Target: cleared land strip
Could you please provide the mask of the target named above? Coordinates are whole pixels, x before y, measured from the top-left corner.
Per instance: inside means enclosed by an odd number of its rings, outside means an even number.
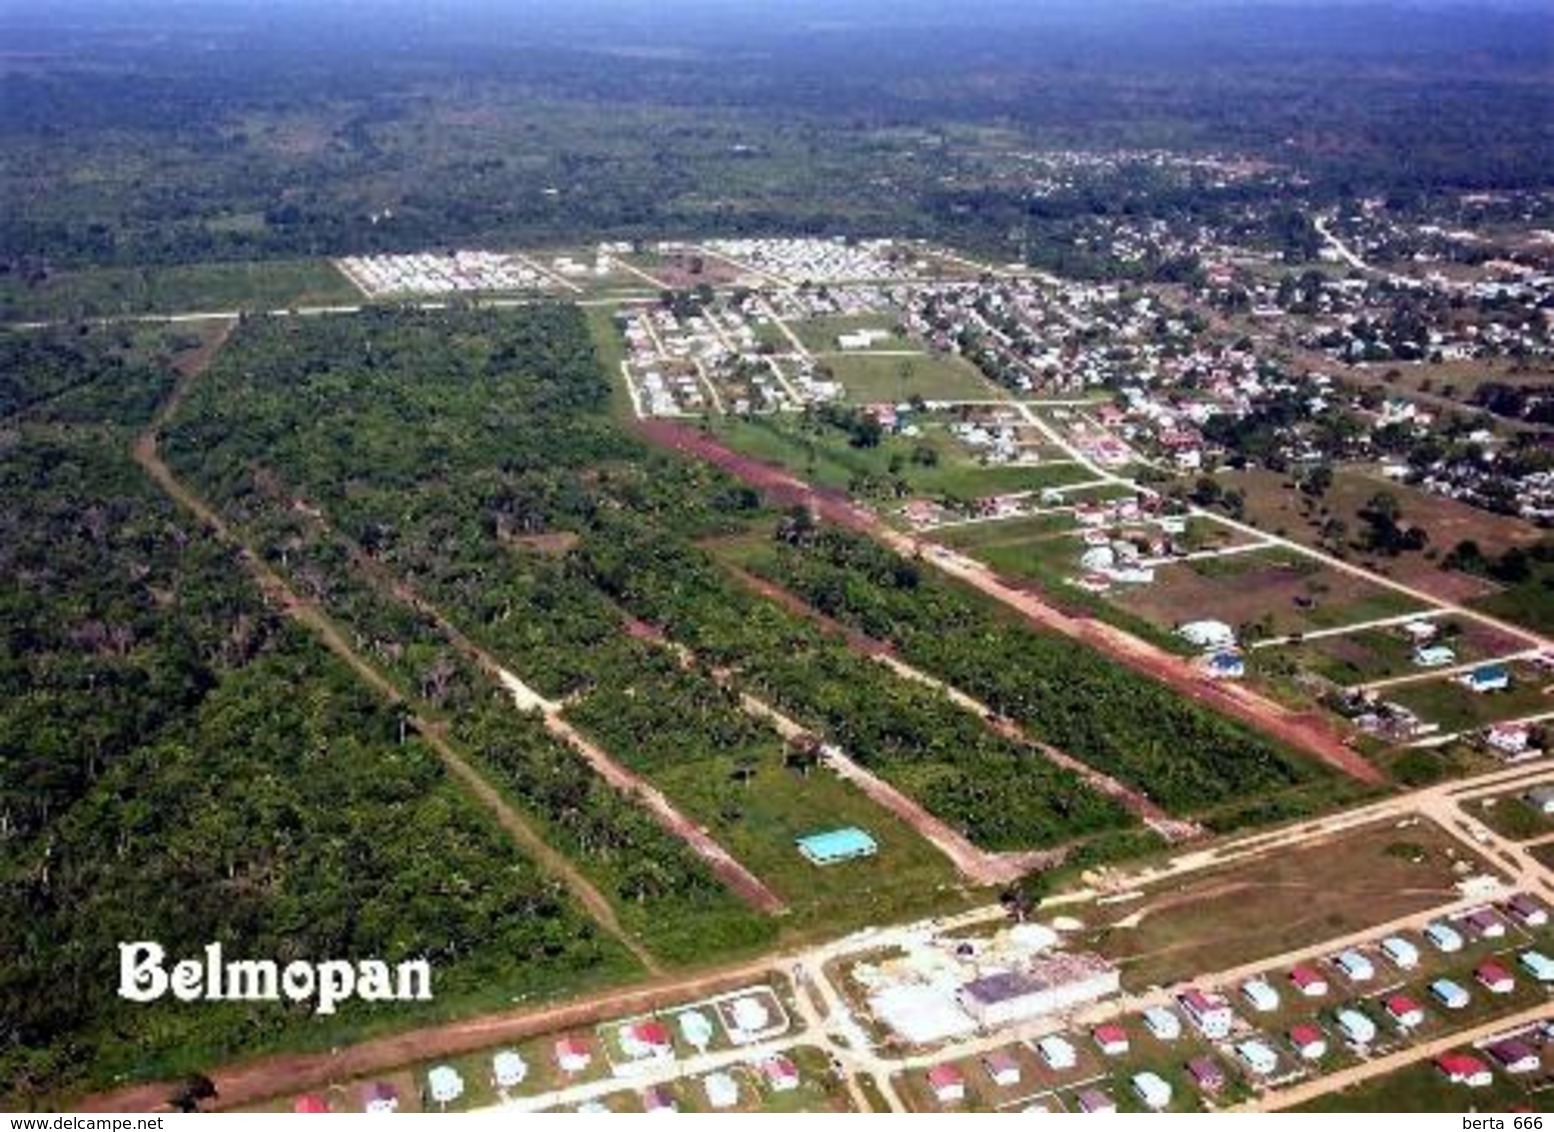
[[[1203,835],[1203,828],[1196,823],[1174,818],[1139,792],[1077,758],[1032,737],[1014,721],[1001,718],[987,705],[955,687],[902,661],[888,653],[880,653],[874,658],[902,676],[939,690],[960,706],[987,720],[993,728],[1013,740],[1040,752],[1051,762],[1078,775],[1091,789],[1118,802],[1169,842],[1177,843]]]
[[[1329,720],[1315,712],[1297,712],[1248,688],[1205,679],[1189,658],[1180,657],[1099,620],[1062,612],[1034,593],[1003,582],[989,567],[943,547],[899,532],[840,492],[818,489],[782,469],[734,451],[712,437],[668,420],[637,421],[638,431],[654,443],[699,457],[724,469],[781,502],[807,505],[827,520],[863,533],[910,559],[924,553],[927,562],[1023,615],[1028,622],[1104,653],[1209,708],[1257,729],[1364,783],[1378,785],[1387,781],[1382,773],[1349,745]]]
[[[1013,721],[1001,717],[987,705],[958,688],[897,658],[889,645],[829,618],[784,588],[730,563],[724,566],[743,583],[772,600],[827,629],[841,634],[855,651],[892,669],[896,674],[942,692],[955,703],[985,721],[995,731],[1044,755],[1049,761],[1078,775],[1091,789],[1118,802],[1169,842],[1179,842],[1202,834],[1199,825],[1173,818],[1140,792],[1059,749],[1035,739]]]
[[[656,788],[620,764],[557,714],[546,714],[546,725],[551,732],[564,740],[587,759],[598,774],[613,786],[633,796],[668,830],[687,844],[729,888],[757,910],[774,915],[786,912],[788,905],[709,834],[680,811]]]
[[[1024,853],[989,853],[977,847],[967,838],[912,799],[859,764],[834,745],[827,744],[823,752],[826,762],[839,777],[855,785],[874,802],[907,824],[948,858],[967,880],[980,885],[1007,884],[1036,869],[1053,867],[1062,860],[1062,850],[1047,850]],[[786,741],[813,734],[782,712],[754,696],[741,691],[741,702],[747,711],[770,722]]]
[[[133,458],[161,489],[224,542],[233,548],[263,594],[281,611],[311,633],[351,668],[361,681],[389,703],[409,710],[410,704],[389,679],[356,652],[327,614],[299,595],[234,533],[212,506],[176,478],[159,454],[160,432],[184,400],[196,372],[182,374],[173,391],[133,446]],[[448,743],[439,726],[411,711],[409,722],[447,769],[539,865],[562,883],[605,931],[631,953],[651,973],[662,971],[656,959],[622,928],[609,901],[566,858],[547,843],[519,813]]]
[[[856,762],[836,745],[827,743],[822,756],[830,769],[845,781],[850,782],[876,804],[899,819],[942,853],[969,882],[979,885],[1006,884],[1035,869],[1054,867],[1062,861],[1062,850],[1004,853],[984,851],[913,799]],[[785,742],[814,736],[814,732],[763,699],[735,685],[737,677],[733,670],[708,668],[689,647],[666,637],[659,629],[634,618],[629,621],[636,635],[670,651],[684,668],[702,668],[720,685],[737,693],[742,711],[771,725]]]
[[[1268,550],[1277,545],[1269,541],[1257,541],[1224,547],[1194,551],[1183,554],[1146,558],[1139,561],[1140,566],[1153,568],[1220,558]]]
[[[701,827],[675,807],[662,793],[586,737],[562,716],[565,705],[542,697],[450,621],[443,612],[360,547],[331,529],[332,534],[348,544],[353,561],[376,587],[394,599],[432,620],[452,645],[483,670],[507,691],[520,711],[541,711],[547,729],[577,752],[607,783],[638,801],[665,830],[682,841],[705,862],[726,886],[757,910],[767,914],[782,914],[788,906],[765,884]]]

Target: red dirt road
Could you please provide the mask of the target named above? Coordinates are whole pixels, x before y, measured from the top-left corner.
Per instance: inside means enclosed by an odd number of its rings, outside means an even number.
[[[1191,662],[1097,619],[1065,613],[1028,589],[1009,584],[983,564],[924,539],[911,537],[889,528],[874,514],[852,502],[844,493],[813,487],[784,470],[732,450],[695,428],[664,420],[638,421],[639,431],[652,442],[706,460],[746,481],[780,503],[809,505],[822,519],[859,531],[908,556],[922,555],[928,562],[1024,615],[1031,623],[1103,652],[1217,712],[1253,727],[1367,785],[1386,781],[1378,769],[1347,745],[1337,727],[1316,712],[1297,712],[1245,686],[1204,678]]]

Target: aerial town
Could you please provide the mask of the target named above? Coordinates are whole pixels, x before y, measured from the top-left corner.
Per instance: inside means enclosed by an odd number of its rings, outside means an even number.
[[[1275,1113],[1422,1113],[1526,1132],[1554,1109],[1554,123],[1554,13],[1533,0],[1431,1],[786,0],[785,4],[571,0],[567,3],[80,1],[0,7],[0,842],[0,1110],[143,1119],[161,1113],[477,1115],[498,1122],[540,1113],[1159,1114],[1255,1124]]]
[[[799,1108],[1096,1111],[1300,1108],[1374,1076],[1465,1098],[1537,1091],[1554,1028],[1544,989],[1554,977],[1543,844],[1554,836],[1554,783],[1542,760],[1554,650],[1533,625],[1475,601],[1437,553],[1411,563],[1412,516],[1492,555],[1531,547],[1546,515],[1540,491],[1550,474],[1518,444],[1519,429],[1469,395],[1457,401],[1425,377],[1371,375],[1381,363],[1427,371],[1471,356],[1553,376],[1554,242],[1532,270],[1492,263],[1475,285],[1420,271],[1405,280],[1371,268],[1330,234],[1321,275],[1293,292],[1259,283],[1255,257],[1208,241],[1189,250],[1222,259],[1194,286],[1073,283],[914,241],[801,238],[605,244],[569,255],[456,253],[445,263],[534,263],[531,291],[580,280],[618,338],[618,380],[637,418],[693,422],[729,447],[808,476],[833,451],[835,486],[875,513],[903,544],[956,576],[1030,578],[1154,644],[1197,682],[1240,685],[1272,700],[1298,696],[1394,773],[1428,757],[1467,761],[1475,777],[1194,853],[1201,826],[1161,825],[1184,853],[1154,866],[1086,874],[1092,886],[1048,899],[1032,917],[1005,907],[861,932],[775,962],[748,985],[467,1056],[295,1097],[298,1107],[366,1107],[791,1111]],[[1263,883],[1271,857],[1310,853],[1314,861],[1378,853],[1427,869],[1434,892],[1375,918],[1344,911],[1341,931],[1204,947],[1203,962],[1129,961],[1177,901]],[[341,262],[367,298],[434,299],[448,289],[420,256]],[[1413,351],[1341,335],[1383,322],[1388,302],[1451,312]],[[798,854],[813,868],[840,870],[879,851],[869,832],[850,827],[799,839]],[[1356,503],[1351,531],[1325,499],[1395,493],[1389,525]],[[1474,448],[1475,487],[1439,443],[1439,417]],[[512,290],[503,276],[470,284],[497,297]],[[1471,313],[1486,302],[1500,315],[1478,324]]]

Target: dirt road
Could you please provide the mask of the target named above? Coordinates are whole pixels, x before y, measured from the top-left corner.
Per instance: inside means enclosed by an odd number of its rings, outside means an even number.
[[[1347,745],[1338,730],[1318,712],[1297,712],[1239,684],[1206,679],[1189,659],[1171,653],[1103,621],[1061,611],[1031,589],[1006,582],[985,565],[929,541],[898,532],[840,492],[815,488],[785,471],[735,451],[695,428],[660,419],[637,422],[639,431],[654,443],[707,460],[753,485],[779,503],[809,505],[821,518],[863,533],[910,557],[921,554],[928,562],[1022,614],[1032,624],[1103,652],[1203,705],[1246,724],[1362,782],[1379,785],[1386,780],[1378,769]]]
[[[786,903],[709,834],[680,811],[656,788],[620,764],[559,715],[547,715],[547,728],[581,754],[605,781],[636,799],[663,826],[686,843],[731,890],[756,910],[773,916],[788,911]]]
[[[784,902],[708,833],[672,804],[664,795],[563,719],[564,705],[550,701],[533,692],[496,657],[466,635],[434,604],[365,550],[331,528],[331,535],[349,546],[352,563],[379,592],[431,619],[452,645],[512,695],[519,710],[539,709],[549,731],[579,754],[603,780],[640,803],[665,830],[685,843],[732,891],[752,907],[766,914],[780,914],[788,910]],[[319,516],[316,507],[305,510],[328,529],[327,520]]]

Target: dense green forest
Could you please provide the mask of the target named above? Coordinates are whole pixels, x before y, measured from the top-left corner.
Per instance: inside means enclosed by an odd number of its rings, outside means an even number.
[[[350,1005],[329,1022],[278,1006],[134,1006],[116,998],[118,940],[155,939],[180,956],[220,939],[230,954],[314,959],[343,956],[427,957],[435,967],[437,1000],[419,1012],[428,1017],[624,977],[635,964],[572,905],[565,891],[516,850],[446,777],[435,757],[334,659],[267,609],[231,554],[173,508],[128,459],[129,427],[142,419],[167,375],[139,344],[106,332],[83,339],[0,338],[9,405],[0,460],[0,572],[8,581],[0,597],[0,904],[0,1102],[22,1105],[117,1076],[193,1070],[242,1051],[337,1041],[366,1029],[403,1024],[406,1011]]]
[[[769,937],[774,926],[750,914],[679,842],[600,782],[579,758],[499,699],[488,676],[470,671],[440,631],[366,579],[358,562],[367,555],[385,574],[407,582],[539,691],[556,699],[622,680],[645,662],[643,646],[623,634],[618,611],[544,540],[587,524],[602,508],[627,508],[695,528],[754,501],[699,467],[646,454],[608,415],[609,395],[583,317],[574,307],[542,306],[516,311],[371,311],[355,317],[251,320],[201,379],[166,436],[169,461],[241,524],[265,554],[387,667],[402,688],[451,721],[455,737],[487,773],[617,903],[623,922],[658,954],[674,962],[747,948]]]
[[[797,540],[778,540],[773,553],[754,564],[824,613],[899,647],[905,657],[976,695],[999,712],[1028,726],[1033,734],[1142,789],[1166,807],[1182,814],[1203,815],[1222,803],[1309,783],[1323,771],[1105,658],[1060,639],[1024,629],[990,611],[919,564],[900,557],[868,540],[828,526]]]
[[[1051,846],[1127,823],[1122,810],[1037,753],[991,731],[983,722],[936,690],[898,677],[787,610],[748,591],[697,548],[641,532],[620,531],[612,538],[590,538],[580,552],[592,577],[638,616],[663,628],[712,663],[729,668],[737,685],[758,693],[947,820],[977,843],[995,850]]]
[[[732,706],[731,695],[701,675],[678,671],[659,647],[632,638],[622,627],[628,613],[660,627],[741,682],[770,697],[991,848],[1056,845],[1125,821],[1119,809],[1037,754],[996,736],[948,699],[857,658],[770,602],[747,596],[691,545],[699,538],[742,529],[759,513],[755,496],[708,468],[650,451],[622,431],[607,411],[607,392],[576,310],[542,306],[518,312],[377,312],[358,318],[252,322],[200,383],[168,438],[169,457],[263,538],[267,550],[330,604],[329,567],[299,558],[296,500],[324,511],[343,533],[410,582],[527,682],[553,698],[582,697],[567,713],[621,759],[654,779],[672,763],[770,757],[773,738]]]
[[[62,268],[286,259],[462,243],[564,244],[606,236],[809,231],[932,236],[1001,255],[1073,256],[1072,223],[1093,212],[1226,218],[1248,198],[1232,184],[1156,194],[1142,166],[1105,185],[1088,178],[1033,195],[1030,151],[1168,148],[1193,153],[1238,153],[1302,169],[1315,202],[1371,192],[1546,186],[1554,154],[1548,111],[1548,14],[1451,7],[1397,11],[1378,5],[1238,6],[1211,13],[1193,7],[982,4],[993,11],[908,12],[902,6],[858,2],[852,24],[817,6],[810,21],[782,9],[686,10],[653,22],[597,2],[509,11],[491,7],[373,19],[291,3],[252,19],[228,6],[179,5],[176,18],[151,8],[99,35],[67,5],[5,15],[0,33],[27,62],[0,71],[0,198],[0,292],[44,286]],[[131,275],[87,291],[96,303],[141,302],[159,284]]]

